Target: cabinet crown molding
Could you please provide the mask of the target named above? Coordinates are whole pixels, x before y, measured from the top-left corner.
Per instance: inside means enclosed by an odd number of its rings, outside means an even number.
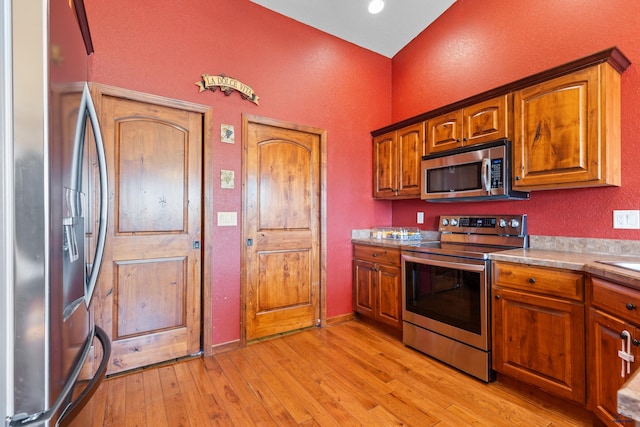
[[[632,62],[615,46],[553,68],[545,71],[534,74],[504,85],[481,93],[442,107],[418,115],[370,132],[373,137],[389,132],[420,122],[439,115],[493,98],[502,95],[564,75],[605,62],[609,63],[618,73],[624,72]]]

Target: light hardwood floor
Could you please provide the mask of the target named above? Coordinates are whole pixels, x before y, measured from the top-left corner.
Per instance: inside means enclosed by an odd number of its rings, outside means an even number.
[[[94,426],[241,426],[457,426],[593,426],[591,417],[554,399],[546,399],[502,381],[485,384],[405,346],[400,342],[357,320],[321,328],[315,328],[276,338],[253,343],[244,348],[205,358],[198,358],[143,370],[105,380],[91,400]]]

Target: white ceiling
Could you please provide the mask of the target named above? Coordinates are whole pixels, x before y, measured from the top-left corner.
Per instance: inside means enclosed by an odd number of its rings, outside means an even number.
[[[369,0],[250,0],[253,2],[293,19],[390,58],[411,41],[453,4],[456,0],[385,0],[385,8],[377,15],[369,14],[367,10]]]

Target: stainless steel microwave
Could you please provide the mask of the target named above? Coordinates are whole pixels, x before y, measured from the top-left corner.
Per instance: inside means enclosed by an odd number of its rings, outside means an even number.
[[[424,156],[421,163],[422,179],[421,199],[432,202],[478,201],[518,199],[523,200],[529,199],[529,193],[512,190],[511,185],[511,141],[502,139],[490,143],[456,149]]]

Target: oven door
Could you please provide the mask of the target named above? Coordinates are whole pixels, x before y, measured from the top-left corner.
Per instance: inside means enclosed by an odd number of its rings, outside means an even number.
[[[489,321],[489,291],[488,266],[490,261],[469,259],[453,256],[407,252],[403,252],[402,258],[403,280],[403,320],[417,326],[485,351],[491,348]]]

